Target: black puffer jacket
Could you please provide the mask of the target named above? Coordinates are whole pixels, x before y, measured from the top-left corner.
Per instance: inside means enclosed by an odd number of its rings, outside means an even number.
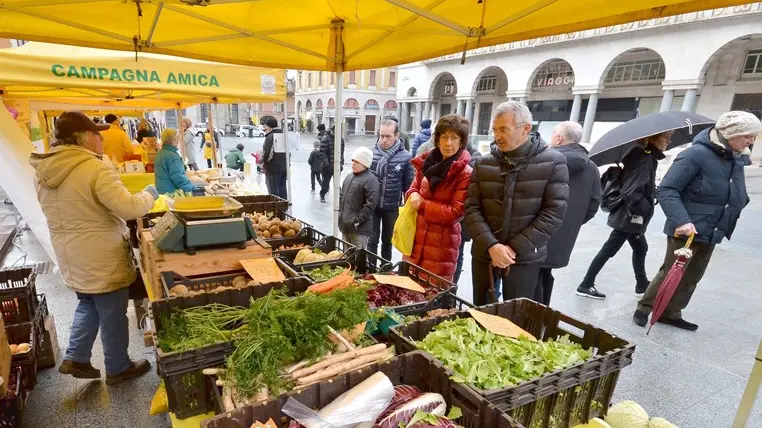
[[[329,166],[325,169],[333,171],[334,160],[334,146],[335,136],[333,130],[327,130],[321,141],[320,148],[321,153],[323,153],[329,162]],[[343,138],[341,140],[341,155],[340,160],[341,170],[343,170],[344,162],[345,142]]]
[[[514,166],[508,163],[496,145],[492,144],[491,153],[476,160],[466,201],[465,223],[474,241],[472,245],[472,257],[483,260],[489,260],[488,248],[499,243],[510,246],[517,254],[516,264],[538,264],[546,259],[548,241],[561,225],[565,214],[569,192],[568,183],[569,178],[565,158],[561,153],[549,148],[536,132],[530,135],[529,152]]]
[[[656,193],[655,175],[659,160],[665,157],[663,152],[648,144],[645,148],[638,146],[633,147],[622,159],[623,167],[621,178],[621,195],[622,201],[609,215],[607,224],[614,229],[628,233],[641,234],[645,232],[654,212]],[[639,215],[642,219],[632,218]]]
[[[415,171],[411,163],[411,155],[401,144],[398,150],[392,154],[385,168],[381,171],[377,171],[379,162],[382,158],[382,152],[378,144],[373,149],[373,160],[370,169],[379,181],[380,191],[378,204],[378,208],[386,210],[397,210],[402,204],[404,196],[414,179],[415,175]]]
[[[284,136],[283,132],[281,128],[275,128],[266,134],[263,146],[263,164],[267,173],[284,173],[288,170]]]
[[[341,188],[339,227],[342,233],[357,233],[361,235],[368,236],[372,235],[372,217],[377,203],[379,186],[376,177],[367,169],[358,174],[350,173],[345,179]]]
[[[478,159],[482,156],[480,152],[473,148],[471,144],[468,144],[466,148],[468,151],[471,157],[469,164],[473,169]],[[471,241],[471,236],[468,232],[468,230],[465,224],[465,217],[461,222],[461,241],[466,242]]]
[[[543,266],[553,268],[559,268],[567,266],[582,225],[586,223],[595,216],[600,205],[601,197],[600,174],[597,166],[590,160],[587,150],[579,144],[570,144],[555,148],[566,157],[566,162],[569,173],[569,196],[566,213],[562,224],[558,231],[554,233],[548,245],[548,256]]]

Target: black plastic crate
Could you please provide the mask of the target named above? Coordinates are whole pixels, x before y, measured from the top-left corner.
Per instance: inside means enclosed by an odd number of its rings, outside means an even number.
[[[394,274],[409,277],[419,284],[426,290],[436,290],[436,295],[427,301],[402,306],[390,307],[396,312],[401,315],[405,315],[416,314],[430,302],[439,298],[447,293],[455,294],[457,290],[456,284],[440,276],[434,274],[427,270],[406,261],[401,261],[394,265],[389,269],[379,273]]]
[[[318,249],[324,253],[328,253],[335,250],[340,250],[343,254],[341,258],[336,260],[345,260],[350,256],[352,252],[356,250],[354,246],[347,242],[334,236],[325,236],[319,241],[309,246],[313,249]],[[301,249],[290,249],[273,253],[286,262],[298,272],[301,268],[311,266],[318,267],[325,262],[307,263],[302,263],[298,264],[294,263],[296,256]]]
[[[231,196],[243,205],[244,212],[258,212],[265,213],[269,212],[274,213],[283,213],[289,210],[289,202],[285,199],[281,198],[277,196],[268,194],[266,195]]]
[[[36,275],[32,269],[17,269],[15,270],[6,270],[0,271],[0,306],[5,324],[8,325],[19,323],[31,322],[34,318],[35,312],[39,303],[37,299],[36,288]]]
[[[307,277],[314,282],[316,281],[309,273],[309,271],[325,266],[349,268],[359,275],[371,274],[393,270],[393,264],[377,255],[362,249],[357,249],[348,255],[346,259],[296,265],[299,268],[286,267],[291,270],[291,275],[302,275]]]
[[[480,307],[480,311],[508,319],[540,340],[556,339],[565,335],[586,349],[592,349],[594,354],[589,360],[516,385],[494,390],[482,390],[466,384],[453,383],[453,399],[461,408],[472,408],[480,406],[483,400],[506,412],[521,423],[527,426],[542,428],[570,427],[605,414],[609,406],[621,370],[631,364],[635,345],[606,331],[570,317],[544,305],[522,298]],[[417,349],[414,341],[421,341],[437,325],[444,321],[471,316],[467,311],[451,315],[421,320],[391,328],[390,339],[399,354]],[[454,373],[447,369],[448,377]]]
[[[257,421],[264,423],[271,419],[280,427],[287,427],[290,419],[280,411],[288,399],[292,397],[311,409],[321,409],[350,389],[379,371],[387,375],[394,385],[406,384],[418,387],[421,391],[441,394],[448,404],[448,408],[452,406],[450,395],[452,381],[445,374],[445,370],[440,364],[421,352],[412,352],[383,363],[373,365],[340,375],[338,377],[270,398],[264,402],[245,406],[203,421],[200,427],[207,428],[248,428]],[[456,421],[467,428],[524,428],[505,414],[484,402],[482,406],[476,409],[463,409],[463,416]]]
[[[307,228],[314,229],[312,225],[287,213],[279,212],[274,215],[271,219],[272,220],[276,218],[280,220],[295,221],[301,224],[300,232],[295,237],[268,238],[260,237],[271,245],[273,249],[285,245],[292,245],[295,243],[302,243],[294,238],[302,234],[300,233]],[[254,228],[257,229],[257,224],[254,224]],[[320,234],[324,237],[326,235]]]
[[[299,250],[303,248],[311,248],[325,238],[328,235],[326,235],[310,226],[305,226],[295,237],[275,239],[266,239],[265,241],[271,245],[273,254],[277,256],[281,251],[288,251]],[[287,247],[296,246],[301,244],[302,248],[284,248]]]
[[[158,371],[165,381],[169,408],[178,418],[183,419],[214,410],[214,402],[212,392],[212,384],[207,376],[203,376],[202,369],[222,365],[227,357],[235,350],[232,340],[209,345],[199,349],[188,351],[163,352],[159,347],[160,343],[158,333],[162,328],[161,314],[167,314],[176,309],[204,306],[211,303],[248,307],[251,300],[263,297],[275,288],[285,288],[288,295],[304,292],[311,283],[306,277],[288,278],[285,282],[279,282],[189,296],[175,297],[151,302],[151,312],[154,324],[153,341]],[[215,288],[221,285],[232,286],[233,279],[242,273],[195,279],[188,279],[177,281],[192,289]]]
[[[6,332],[9,344],[29,343],[31,347],[29,352],[13,354],[11,360],[11,367],[21,367],[24,385],[27,390],[33,390],[36,384],[37,359],[36,357],[38,342],[37,331],[34,321],[28,323],[24,323],[6,326]]]
[[[0,399],[0,428],[18,428],[22,426],[22,420],[23,408],[28,394],[24,385],[22,371],[21,367],[12,367],[10,379],[8,381],[8,391],[5,398]]]

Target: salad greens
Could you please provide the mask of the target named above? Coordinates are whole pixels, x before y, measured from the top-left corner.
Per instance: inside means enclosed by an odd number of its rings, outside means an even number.
[[[470,384],[484,390],[498,389],[541,377],[547,373],[585,361],[592,356],[592,352],[569,340],[567,335],[556,340],[542,341],[532,341],[522,336],[516,339],[496,335],[483,328],[472,318],[460,318],[438,324],[422,341],[417,342],[417,346],[435,356],[455,373],[453,379],[458,382]]]
[[[323,265],[321,267],[303,272],[307,274],[311,277],[318,282],[323,282],[333,278],[341,274],[346,268],[340,266],[332,267],[329,265]]]

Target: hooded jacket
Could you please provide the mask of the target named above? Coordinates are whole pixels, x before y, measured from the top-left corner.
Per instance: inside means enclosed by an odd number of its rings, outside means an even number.
[[[423,175],[424,160],[434,152],[429,152],[415,158],[411,162],[416,172],[414,181],[407,192],[406,197],[415,192],[419,194],[423,200],[418,210],[414,244],[411,255],[405,259],[435,274],[451,280],[456,269],[461,237],[461,220],[464,214],[466,196],[471,177],[472,169],[469,165],[471,158],[468,150],[462,150],[458,158],[453,161],[444,179],[432,191],[429,179]]]
[[[365,236],[371,236],[372,232],[372,223],[371,221],[378,197],[378,182],[374,175],[367,169],[358,174],[351,173],[347,175],[341,188],[339,223],[340,230],[344,233],[355,233]]]
[[[263,149],[263,164],[267,173],[287,173],[287,156],[283,131],[281,128],[275,128],[266,134]]]
[[[419,147],[431,139],[432,131],[429,127],[426,129],[422,129],[414,138],[412,143],[411,152],[415,157]]]
[[[400,144],[398,150],[390,155],[391,157],[383,171],[377,171],[378,164],[383,155],[378,143],[373,150],[373,160],[370,168],[371,172],[375,175],[379,183],[379,193],[378,208],[386,210],[396,210],[402,205],[403,197],[413,181],[415,174],[414,170],[410,163],[411,157],[410,153],[404,148],[404,144]]]
[[[103,162],[100,156],[80,146],[56,146],[48,153],[31,155],[30,163],[36,171],[35,182],[38,199],[45,215],[50,232],[52,244],[64,282],[73,291],[91,294],[106,293],[127,287],[135,280],[136,274],[125,221],[143,216],[153,207],[154,199],[150,194],[144,191],[132,195],[119,179],[115,170]]]
[[[506,161],[495,143],[491,144],[491,153],[478,159],[474,166],[467,197],[465,223],[473,239],[472,256],[477,259],[489,261],[488,248],[499,243],[510,246],[517,254],[516,263],[520,265],[537,264],[545,261],[547,254],[547,245],[551,237],[560,227],[565,215],[569,193],[568,183],[569,179],[565,156],[549,147],[537,133],[531,133],[528,143],[528,152],[513,165]]]
[[[736,156],[714,129],[703,130],[694,138],[693,145],[679,154],[661,182],[658,191],[658,199],[667,218],[664,229],[665,234],[672,236],[676,228],[686,223],[693,223],[698,233],[693,239],[698,242],[717,244],[724,238],[730,239],[743,209],[750,201],[746,188],[743,168],[747,162],[747,156]]]
[[[103,139],[103,150],[105,155],[107,155],[114,165],[124,162],[125,155],[130,155],[134,153],[134,151],[131,140],[125,131],[119,126],[117,122],[113,122],[108,130],[102,131],[100,133]]]
[[[323,153],[329,162],[328,167],[323,170],[333,172],[333,167],[335,159],[334,154],[334,146],[335,136],[332,130],[328,130],[325,134],[321,140],[320,149],[321,153]],[[344,160],[345,142],[343,138],[341,140],[341,146],[340,169],[343,170]]]
[[[178,152],[178,148],[168,144],[164,144],[157,154],[154,163],[155,182],[157,191],[161,194],[172,193],[178,190],[182,190],[186,192],[192,192],[193,186],[185,171],[182,159]]]
[[[228,152],[225,157],[226,164],[227,168],[232,169],[238,169],[242,170],[245,163],[245,159],[243,153],[236,147]]]
[[[566,157],[566,163],[569,174],[569,195],[566,213],[562,225],[551,238],[548,244],[548,254],[544,266],[552,268],[559,268],[567,266],[581,227],[594,217],[598,210],[601,200],[600,174],[597,166],[590,160],[587,150],[579,144],[569,144],[555,148]]]
[[[665,157],[663,153],[651,145],[644,147],[636,146],[629,150],[622,160],[623,168],[621,176],[621,194],[622,202],[615,209],[610,212],[607,223],[611,228],[628,233],[641,234],[645,232],[654,212],[656,193],[655,175],[659,160]],[[633,218],[637,215],[643,219]]]

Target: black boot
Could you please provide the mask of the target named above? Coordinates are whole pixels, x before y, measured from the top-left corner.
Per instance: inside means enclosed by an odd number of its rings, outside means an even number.
[[[666,318],[662,317],[658,319],[659,324],[660,323],[671,325],[678,328],[690,331],[695,331],[698,329],[698,325],[687,321],[681,318],[671,319]]]
[[[641,327],[645,327],[648,322],[648,314],[642,311],[638,310],[636,310],[633,315],[633,320],[635,324]]]
[[[636,295],[640,296],[644,294],[649,286],[650,285],[650,281],[646,280],[642,281],[638,281],[636,284],[635,291]]]

